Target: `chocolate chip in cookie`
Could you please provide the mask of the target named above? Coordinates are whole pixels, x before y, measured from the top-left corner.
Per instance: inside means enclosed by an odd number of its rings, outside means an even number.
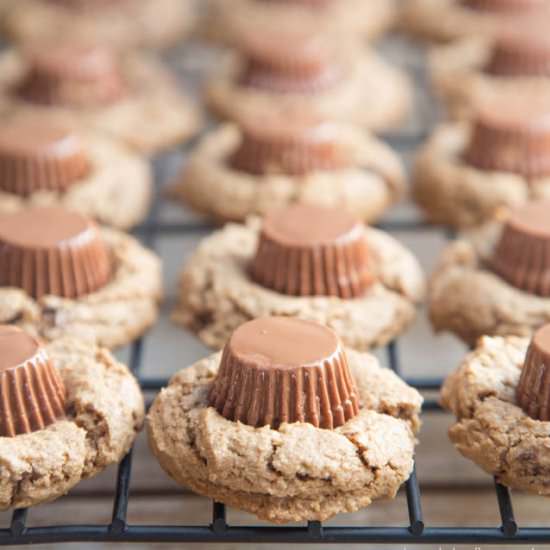
[[[546,421],[550,420],[550,324],[546,324],[536,332],[530,344],[517,388],[516,394],[517,402],[528,415],[537,420]]]
[[[21,196],[27,196],[35,192],[42,191],[64,192],[74,184],[79,182],[89,173],[90,165],[84,145],[78,134],[68,125],[47,116],[16,116],[0,126],[0,190]]]
[[[509,283],[515,287],[540,296],[550,296],[550,200],[532,203],[511,212],[505,221],[501,234],[490,263],[494,271]]]
[[[343,208],[331,208],[302,204],[296,204],[283,209],[272,211],[264,219],[258,246],[250,271],[253,280],[259,284],[283,294],[302,296],[337,296],[348,299],[363,295],[373,282],[373,277],[370,267],[369,251],[364,226]]]
[[[331,329],[317,323],[286,317],[264,317],[241,325],[233,334],[224,349],[219,371],[211,387],[209,398],[210,404],[225,418],[258,427],[268,425],[276,429],[282,423],[306,422],[325,429],[332,429],[342,425],[359,413],[357,392],[340,339]]]
[[[112,272],[110,253],[95,224],[85,216],[56,207],[32,208],[14,213],[6,214],[0,217],[0,286],[21,288],[35,299],[49,294],[69,298],[79,297],[94,292],[109,282]]]
[[[12,326],[0,325],[0,397],[0,437],[11,437],[40,430],[50,425],[65,415],[65,390],[63,382],[57,370],[51,362],[47,354],[32,337],[20,329]]]

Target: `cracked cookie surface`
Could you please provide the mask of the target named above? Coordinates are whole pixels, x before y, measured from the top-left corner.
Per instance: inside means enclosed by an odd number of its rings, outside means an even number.
[[[206,136],[192,154],[181,177],[171,187],[170,194],[175,198],[183,201],[197,211],[218,221],[242,221],[252,214],[264,214],[271,208],[298,202],[317,204],[328,206],[343,204],[360,219],[371,223],[379,218],[387,208],[399,200],[405,191],[405,177],[403,168],[397,155],[381,141],[353,128],[345,126],[340,128],[342,138],[353,152],[354,168],[331,171],[319,171],[303,176],[287,176],[280,174],[257,176],[234,170],[228,165],[228,160],[239,145],[241,138],[238,128],[233,125],[226,125]]]
[[[152,175],[148,162],[120,143],[107,137],[93,133],[83,132],[82,137],[85,151],[91,164],[90,173],[72,185],[66,192],[60,193],[47,190],[35,192],[26,197],[0,191],[0,212],[11,212],[34,206],[61,206],[81,213],[103,224],[122,229],[128,229],[142,221],[148,212],[152,193]]]
[[[45,429],[11,438],[0,438],[0,510],[25,507],[53,500],[65,494],[81,480],[94,476],[111,464],[119,462],[128,451],[142,426],[144,418],[144,402],[139,386],[127,367],[116,361],[108,351],[77,339],[63,338],[45,347],[54,365],[58,369],[66,389],[67,414],[65,419],[59,420]]]
[[[471,127],[467,122],[441,125],[416,157],[413,186],[413,197],[430,221],[462,228],[481,224],[490,220],[500,208],[519,206],[533,200],[550,197],[550,177],[531,179],[512,173],[480,170],[470,166],[463,160],[463,155],[469,141]]]
[[[503,224],[497,220],[471,231],[463,238],[451,244],[444,252],[437,268],[432,276],[429,287],[429,315],[435,330],[440,331],[445,330],[454,333],[470,346],[474,346],[479,337],[486,335],[517,336],[527,336],[544,324],[550,322],[550,299],[526,292],[514,287],[490,270],[487,263],[498,240]]]
[[[143,153],[150,154],[169,148],[190,137],[199,130],[201,117],[199,109],[188,96],[180,91],[174,77],[162,63],[153,56],[145,53],[129,54],[123,59],[122,71],[130,91],[128,96],[110,105],[92,108],[78,108],[46,106],[42,107],[17,98],[12,92],[27,70],[27,63],[16,50],[9,50],[0,55],[0,111],[6,113],[39,113],[45,110],[49,113],[73,119],[79,124],[110,135]]]
[[[377,498],[392,498],[412,471],[415,436],[420,424],[418,416],[422,400],[421,396],[390,371],[381,367],[372,355],[347,350],[349,366],[357,385],[361,409],[358,415],[336,430],[324,430],[305,423],[283,424],[277,431],[267,427],[256,428],[227,420],[206,404],[208,389],[218,370],[220,354],[215,354],[176,374],[155,400],[148,417],[148,431],[151,447],[165,471],[178,482],[199,493],[253,513],[263,519],[278,523],[306,520],[324,520],[340,512],[350,512],[366,506]]]
[[[449,437],[459,452],[477,464],[487,472],[496,476],[499,482],[510,487],[546,495],[550,495],[550,422],[531,419],[516,403],[515,394],[530,339],[514,337],[483,337],[474,352],[467,356],[460,368],[450,375],[442,387],[441,400],[444,407],[452,411],[458,419],[449,431]]]
[[[204,239],[184,269],[180,281],[180,300],[172,318],[199,336],[205,344],[219,350],[235,329],[244,322],[263,316],[291,316],[319,322],[328,326],[337,332],[347,346],[362,350],[383,345],[407,328],[416,316],[416,305],[424,296],[424,276],[415,257],[391,236],[372,228],[366,228],[367,239],[372,258],[371,267],[378,279],[362,297],[346,300],[335,297],[298,297],[279,294],[254,283],[248,276],[248,266],[256,250],[260,221],[253,219],[246,226],[232,224]]]
[[[93,341],[102,346],[113,348],[127,344],[145,332],[157,319],[159,302],[162,296],[161,264],[158,258],[132,237],[115,230],[103,228],[101,234],[113,256],[113,277],[107,284],[95,292],[77,299],[66,299],[54,296],[44,296],[37,301],[20,289],[0,286],[0,323],[17,325],[41,340],[51,341],[67,335]]]

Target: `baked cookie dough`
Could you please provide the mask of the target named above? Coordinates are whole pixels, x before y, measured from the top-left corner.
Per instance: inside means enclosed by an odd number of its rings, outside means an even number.
[[[92,40],[99,43],[120,47],[167,48],[174,45],[190,33],[196,21],[196,9],[194,0],[124,0],[95,6],[89,0],[77,0],[70,2],[56,2],[45,0],[16,0],[7,12],[3,26],[5,31],[14,42],[27,43],[46,40],[55,40],[61,37]]]
[[[246,321],[268,315],[290,316],[317,321],[334,329],[349,347],[362,350],[384,345],[407,328],[416,316],[416,305],[422,300],[424,293],[424,279],[421,269],[413,255],[389,235],[372,228],[366,228],[366,237],[371,257],[370,268],[376,281],[359,297],[344,299],[337,296],[295,296],[279,293],[254,282],[249,275],[249,268],[258,246],[261,224],[258,220],[250,220],[247,225],[229,225],[204,240],[187,264],[181,276],[179,303],[173,315],[173,319],[195,333],[208,346],[218,349],[223,346],[234,329]]]
[[[407,0],[403,5],[400,17],[400,27],[404,30],[426,40],[444,42],[468,36],[486,36],[491,35],[498,31],[504,22],[516,19],[527,12],[541,10],[541,16],[548,16],[548,3],[544,0],[535,0],[524,2],[509,1],[495,2],[480,0],[471,0],[472,8],[464,0]],[[479,7],[474,6],[479,3]]]
[[[496,477],[499,482],[512,488],[549,496],[548,464],[549,458],[549,422],[529,417],[519,405],[516,394],[529,344],[529,338],[509,337],[483,337],[473,352],[467,356],[460,368],[450,375],[442,387],[441,400],[443,406],[454,413],[457,419],[449,431],[449,437],[459,452]]]
[[[254,112],[268,112],[274,108],[286,108],[297,112],[312,109],[329,119],[353,124],[376,131],[391,129],[401,124],[410,111],[412,102],[412,89],[407,77],[401,70],[389,64],[373,51],[364,47],[358,47],[346,55],[345,74],[329,86],[312,93],[279,93],[253,86],[242,85],[239,80],[245,66],[243,58],[238,54],[228,54],[227,58],[213,75],[206,89],[206,98],[208,105],[216,115],[224,119],[237,120],[242,110],[250,108]]]
[[[95,476],[110,465],[120,462],[130,448],[144,421],[144,401],[138,385],[126,366],[120,363],[106,350],[78,339],[64,338],[49,344],[45,350],[61,378],[66,390],[66,417],[59,419],[43,429],[10,437],[0,437],[0,510],[23,508],[54,500],[67,493],[82,480]]]
[[[194,210],[219,222],[232,221],[243,221],[251,214],[263,215],[271,208],[299,202],[330,206],[343,205],[365,222],[375,222],[387,209],[401,198],[405,190],[405,177],[402,165],[398,157],[387,145],[364,132],[347,125],[338,124],[338,140],[352,151],[349,166],[332,169],[317,169],[305,174],[288,175],[281,173],[252,174],[231,167],[230,159],[243,143],[243,132],[236,124],[227,124],[206,135],[191,154],[181,174],[168,191],[172,197],[185,203]]]
[[[544,255],[539,248],[546,239],[546,231],[543,218],[547,215],[549,202],[545,200],[502,214],[494,220],[470,232],[449,246],[444,252],[430,283],[429,310],[431,321],[436,331],[450,331],[472,347],[481,335],[523,336],[530,335],[534,329],[550,321],[550,300],[543,282],[546,271]]]
[[[395,0],[372,0],[368,2],[361,0],[340,0],[330,3],[326,6],[308,6],[304,3],[296,2],[264,2],[256,0],[235,0],[229,3],[224,0],[208,0],[206,12],[201,25],[202,34],[215,41],[231,42],[238,30],[244,26],[263,26],[285,28],[291,27],[321,29],[325,32],[333,31],[356,34],[371,40],[383,34],[394,23],[398,9]]]
[[[49,294],[44,294],[35,298],[30,294],[30,290],[6,286],[0,286],[0,323],[17,325],[42,341],[53,341],[64,336],[88,340],[109,348],[115,348],[127,344],[140,336],[155,323],[158,315],[158,305],[162,295],[161,265],[159,259],[132,237],[113,229],[101,228],[100,235],[107,248],[110,261],[110,273],[98,289],[74,298],[65,298]],[[29,215],[36,216],[34,208]],[[39,284],[49,284],[45,281]]]
[[[46,69],[40,68],[40,78],[65,79],[67,70],[73,80],[58,88],[64,97],[49,98],[46,103],[38,103],[22,96],[19,90],[26,83],[30,88],[33,68],[31,57],[18,50],[8,50],[0,55],[0,113],[28,113],[32,115],[45,112],[74,119],[77,123],[110,135],[143,153],[152,154],[180,143],[197,132],[201,123],[201,116],[198,109],[189,97],[180,91],[174,76],[153,56],[142,52],[119,54],[101,47],[74,46],[68,43],[52,46],[40,63],[45,65]],[[101,93],[111,94],[109,87],[121,88],[112,92],[115,97],[104,98],[91,96],[94,92],[91,84],[83,84],[89,77],[94,84],[104,78],[109,79]],[[100,68],[97,74],[82,77],[78,71],[86,72],[86,65],[93,67],[95,62]],[[56,73],[48,74],[53,69]]]
[[[147,215],[151,199],[153,183],[149,163],[123,144],[103,134],[85,129],[79,130],[63,124],[54,117],[39,117],[33,116],[22,119],[15,117],[4,119],[0,131],[0,212],[11,212],[35,206],[59,206],[79,212],[103,224],[122,229],[128,229],[140,223]],[[19,172],[13,167],[24,165],[28,168]],[[77,167],[74,174],[74,163],[83,163],[83,168]],[[49,147],[49,154],[44,155],[44,150]]]
[[[380,498],[393,498],[401,484],[407,480],[412,470],[415,439],[414,434],[419,428],[419,414],[422,397],[390,371],[379,366],[377,359],[370,355],[347,350],[348,364],[356,383],[360,408],[358,414],[343,425],[333,430],[319,428],[304,422],[284,423],[277,429],[266,426],[258,428],[226,419],[208,404],[208,393],[219,367],[221,354],[215,354],[176,374],[156,398],[148,415],[148,432],[151,448],[166,472],[178,482],[201,494],[252,513],[263,519],[276,523],[307,520],[325,520],[338,513],[355,511]]]

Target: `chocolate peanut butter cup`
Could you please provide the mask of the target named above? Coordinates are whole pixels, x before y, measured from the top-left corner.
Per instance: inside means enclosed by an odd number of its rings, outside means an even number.
[[[273,112],[243,117],[238,122],[242,135],[241,143],[229,160],[230,166],[237,170],[257,175],[273,174],[302,175],[319,170],[336,170],[352,166],[352,155],[350,149],[342,142],[339,126],[311,113]]]
[[[95,224],[82,215],[59,208],[33,208],[0,216],[0,286],[5,287],[9,286],[20,288],[36,299],[48,294],[69,298],[76,298],[93,292],[104,286],[111,278],[111,261],[109,252]]]
[[[296,204],[280,210],[272,211],[264,219],[257,250],[250,269],[252,279],[258,284],[283,294],[298,296],[335,296],[346,299],[362,296],[374,280],[370,270],[369,250],[363,225],[342,208],[326,208],[312,205]]]
[[[530,204],[512,212],[504,224],[500,238],[493,255],[491,266],[496,273],[509,283],[518,288],[537,295],[546,297],[550,296],[550,201],[546,200]]]
[[[237,46],[245,58],[244,66],[239,79],[240,85],[266,90],[277,93],[290,93],[315,94],[333,86],[342,79],[345,71],[344,62],[337,47],[328,40],[307,33],[289,32],[282,31],[277,34],[255,30],[243,30],[240,34]]]
[[[550,77],[550,37],[547,31],[526,21],[524,25],[517,26],[508,29],[498,36],[495,42],[491,58],[485,70],[490,74],[507,77],[520,77],[524,76],[539,77]]]
[[[22,98],[33,103],[52,105],[87,107],[106,105],[117,101],[126,95],[127,88],[118,57],[113,51],[99,46],[70,43],[44,45],[41,49],[34,48],[27,53],[29,70],[14,92]]]
[[[324,9],[330,5],[334,4],[339,0],[258,0],[259,2],[277,4],[290,4],[304,6],[311,8]]]
[[[550,324],[546,324],[536,332],[529,347],[516,391],[517,404],[532,418],[543,421],[550,421]]]
[[[37,431],[45,428],[64,416],[65,412],[65,391],[62,379],[50,361],[47,354],[32,337],[20,329],[12,326],[0,325],[0,437],[12,437]]]
[[[240,326],[233,334],[224,348],[219,371],[210,389],[209,404],[227,419],[258,427],[267,425],[277,429],[282,423],[306,422],[325,429],[332,429],[342,425],[358,413],[357,391],[349,369],[346,356],[339,338],[332,330],[317,323],[284,317],[270,317],[253,320]]]
[[[88,174],[90,167],[84,145],[76,132],[69,127],[46,117],[29,117],[17,117],[0,125],[0,191],[26,196],[35,192],[45,190],[63,192]]]
[[[486,100],[478,102],[471,139],[464,156],[466,162],[481,170],[509,172],[519,174],[531,179],[550,175],[550,97],[546,92],[545,86],[519,85],[513,90],[509,88],[505,91],[499,91]]]

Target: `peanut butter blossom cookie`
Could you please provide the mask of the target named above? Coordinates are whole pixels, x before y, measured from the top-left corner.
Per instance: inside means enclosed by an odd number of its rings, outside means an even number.
[[[156,256],[142,247],[134,238],[114,230],[100,229],[83,215],[56,207],[38,207],[0,215],[0,323],[19,325],[38,338],[50,341],[65,336],[83,338],[110,348],[126,344],[138,337],[154,323],[158,314],[158,303],[162,293],[160,263]]]
[[[178,482],[196,492],[276,523],[309,520],[325,520],[341,512],[353,512],[380,498],[392,498],[412,471],[415,437],[422,397],[390,371],[380,367],[374,356],[345,349],[333,331],[319,324],[290,318],[271,317],[258,319],[242,325],[233,334],[221,354],[215,354],[176,374],[155,400],[148,416],[149,444],[165,471]]]
[[[483,337],[476,348],[465,360],[461,367],[448,378],[442,389],[442,404],[457,416],[457,422],[449,429],[449,435],[458,451],[509,487],[543,495],[550,495],[550,480],[547,467],[550,447],[549,429],[550,413],[550,325],[546,325],[534,333],[533,339],[514,337]]]
[[[431,283],[430,310],[431,319],[436,330],[450,330],[472,346],[481,335],[512,335],[527,336],[544,323],[550,322],[550,201],[546,200],[527,205],[511,212],[471,233],[467,239],[457,241],[446,250]]]
[[[156,58],[145,53],[122,53],[107,47],[82,40],[70,41],[65,38],[61,41],[34,44],[22,50],[8,50],[0,56],[0,112],[37,114],[47,112],[68,117],[83,125],[113,136],[145,153],[153,153],[176,144],[195,133],[200,123],[198,111],[189,98],[179,90],[174,77]]]
[[[34,205],[63,206],[94,218],[102,223],[123,229],[129,228],[143,220],[149,207],[152,188],[152,179],[148,163],[124,146],[103,135],[88,131],[78,130],[73,125],[62,122],[58,117],[23,115],[9,118],[0,124],[0,212],[16,211]]]
[[[136,46],[152,48],[165,48],[173,45],[189,33],[195,23],[196,18],[193,0],[16,0],[6,11],[3,26],[6,33],[17,42],[28,43],[46,40],[56,40],[60,37],[94,40],[101,43],[124,48]]]
[[[224,0],[208,0],[207,5],[207,13],[202,27],[203,33],[210,38],[230,42],[239,36],[241,28],[262,27],[284,29],[290,28],[303,29],[312,29],[323,32],[338,32],[357,35],[362,38],[372,39],[380,35],[393,24],[397,14],[397,2],[393,0],[371,0],[367,2],[360,0],[235,0],[229,3]]]
[[[82,480],[94,476],[111,464],[119,462],[128,451],[142,426],[144,418],[144,402],[138,385],[126,366],[117,362],[108,351],[77,339],[63,338],[43,348],[31,335],[16,327],[0,325],[0,454],[2,466],[0,477],[0,510],[23,508],[53,500],[65,494]]]
[[[248,111],[239,115],[237,124],[225,125],[207,135],[192,153],[182,172],[171,187],[171,195],[198,212],[219,221],[243,221],[251,214],[264,214],[276,205],[280,207],[297,202],[315,204],[344,206],[365,221],[371,222],[377,219],[405,193],[405,177],[403,167],[397,155],[381,141],[350,125],[328,121],[325,117],[307,110],[298,111],[274,108],[270,111]]]
[[[550,4],[548,0],[408,0],[404,3],[401,19],[401,28],[428,40],[447,41],[467,36],[487,36],[496,33],[502,25],[519,17],[536,13],[541,17],[547,17],[550,13]]]
[[[226,61],[213,76],[207,87],[207,102],[214,112],[223,118],[236,119],[242,110],[252,109],[256,112],[266,112],[284,106],[298,111],[312,108],[330,119],[351,123],[371,129],[382,130],[399,125],[411,109],[411,88],[405,74],[385,62],[373,51],[356,43],[353,39],[327,36],[319,33],[293,29],[286,29],[273,32],[250,29],[240,33],[235,53],[229,55]]]
[[[465,38],[433,50],[430,61],[432,76],[436,89],[453,118],[468,118],[475,109],[476,99],[502,88],[521,94],[528,83],[540,86],[548,95],[550,87],[550,41],[545,17],[542,22],[539,17],[525,17],[517,21],[512,21],[506,25],[493,37],[475,37]]]
[[[550,98],[548,85],[538,86],[532,83],[521,87],[518,85],[489,94],[477,102],[475,119],[470,123],[446,124],[439,128],[418,155],[414,175],[413,196],[431,221],[459,227],[477,225],[490,219],[501,207],[517,207],[533,200],[550,196]]]
[[[203,241],[184,269],[180,283],[180,299],[173,318],[198,335],[205,344],[220,349],[235,329],[248,320],[271,315],[298,317],[318,321],[334,329],[348,346],[362,350],[383,345],[405,330],[415,318],[417,304],[424,296],[424,279],[421,269],[412,254],[390,236],[378,230],[365,227],[345,210],[302,205],[295,205],[269,213],[261,225],[259,220],[252,220],[246,225],[229,225]]]

